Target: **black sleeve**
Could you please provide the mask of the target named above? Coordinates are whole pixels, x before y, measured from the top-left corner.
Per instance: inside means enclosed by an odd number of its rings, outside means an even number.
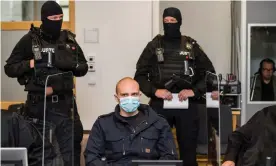
[[[97,119],[93,126],[89,136],[86,148],[85,153],[84,152],[85,158],[86,166],[104,166],[106,165],[104,161],[103,161],[100,159],[104,156],[105,144],[104,137],[104,133],[100,125],[99,119]]]
[[[244,144],[246,144],[250,141],[252,137],[252,133],[258,126],[258,121],[262,115],[262,112],[260,111],[250,118],[250,119],[246,124],[239,128],[230,135],[229,138],[226,153],[224,160],[225,161],[232,161],[236,163],[238,157]]]
[[[87,62],[85,58],[84,54],[80,46],[76,43],[77,44],[78,54],[78,59],[77,66],[73,71],[74,76],[78,77],[82,77],[82,76],[86,75],[87,71],[88,71],[88,67]]]
[[[23,76],[26,73],[32,70],[30,67],[30,60],[33,59],[32,46],[32,40],[30,36],[30,35],[27,34],[21,38],[12,51],[12,52],[9,58],[7,59],[6,64],[4,67],[5,72],[8,77],[16,78],[19,77]]]
[[[150,41],[144,49],[136,65],[136,71],[134,79],[138,82],[141,90],[148,98],[155,96],[155,93],[157,89],[149,80],[149,74],[152,68],[152,66],[150,63],[154,55],[151,49],[151,43]]]
[[[196,68],[195,71],[196,75],[197,75],[194,88],[193,87],[193,91],[194,93],[196,98],[200,97],[206,93],[206,85],[205,80],[206,72],[208,71],[214,73],[216,72],[212,63],[208,57],[199,45],[196,43],[193,50],[194,51]]]

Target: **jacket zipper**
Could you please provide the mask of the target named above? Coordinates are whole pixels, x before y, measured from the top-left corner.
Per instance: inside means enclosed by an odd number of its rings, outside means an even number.
[[[141,151],[144,152],[143,149],[143,137],[141,137]]]

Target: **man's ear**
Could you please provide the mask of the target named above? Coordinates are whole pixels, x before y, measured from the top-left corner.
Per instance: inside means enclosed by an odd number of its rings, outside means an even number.
[[[114,96],[115,100],[119,103],[119,99],[117,95],[115,94]]]

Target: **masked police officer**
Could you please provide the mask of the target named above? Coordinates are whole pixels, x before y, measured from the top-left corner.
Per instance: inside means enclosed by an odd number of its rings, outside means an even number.
[[[151,99],[150,106],[160,114],[164,115],[171,126],[175,126],[180,153],[180,157],[183,161],[183,165],[188,166],[196,166],[196,150],[198,130],[198,119],[196,105],[206,100],[202,97],[206,91],[205,79],[206,71],[215,72],[212,63],[194,39],[190,37],[181,35],[180,28],[182,21],[181,12],[176,8],[171,7],[164,10],[163,16],[164,36],[158,35],[149,43],[143,51],[137,63],[137,70],[135,74],[135,79],[140,85],[142,92]],[[173,93],[176,93],[177,98],[181,101],[189,99],[189,109],[164,109],[163,104],[165,100],[173,100]]]
[[[48,84],[46,85],[46,80],[47,76],[59,73],[72,72],[74,76],[79,77],[84,76],[88,70],[87,62],[80,47],[76,42],[74,34],[67,30],[61,30],[63,19],[63,12],[61,6],[54,1],[46,1],[41,8],[41,17],[42,23],[40,28],[32,26],[29,32],[21,38],[13,50],[4,68],[7,76],[17,79],[20,84],[25,86],[25,90],[28,94],[26,105],[28,111],[27,116],[43,120],[44,100],[44,96],[45,86],[47,87],[46,92],[47,109],[46,110],[46,121],[55,125],[55,134],[64,165],[68,166],[72,165],[76,166],[80,165],[80,154],[81,148],[80,144],[83,136],[83,128],[75,104],[73,93],[73,75],[63,74],[57,75],[49,79]],[[42,152],[36,152],[40,154]]]

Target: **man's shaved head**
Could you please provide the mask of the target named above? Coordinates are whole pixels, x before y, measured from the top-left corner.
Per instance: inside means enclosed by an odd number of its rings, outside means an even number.
[[[116,85],[116,94],[119,95],[123,93],[134,93],[135,91],[139,92],[139,85],[137,81],[130,77],[126,77],[118,81],[118,83]],[[130,92],[131,91],[133,92]]]
[[[140,99],[141,93],[140,95],[139,85],[134,79],[129,77],[125,77],[118,82],[116,86],[116,95],[114,95],[114,96],[116,100],[119,104],[121,109],[120,111],[120,115],[124,117],[127,117],[136,115],[138,112],[138,108],[140,104]]]

